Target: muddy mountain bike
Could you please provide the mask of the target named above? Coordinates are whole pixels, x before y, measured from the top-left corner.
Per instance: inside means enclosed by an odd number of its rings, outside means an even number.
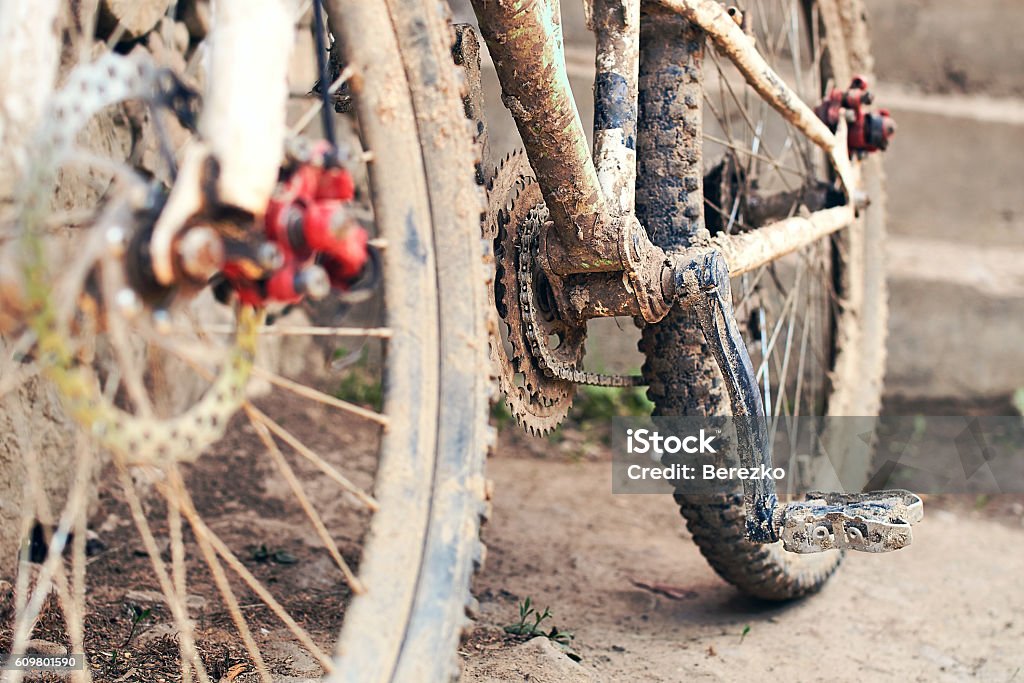
[[[191,1],[146,30],[139,6],[104,1],[98,19],[85,8],[35,0],[3,4],[3,58],[18,96],[4,99],[5,176],[0,279],[4,453],[18,455],[1,512],[18,545],[3,566],[0,649],[15,656],[46,647],[87,656],[78,680],[116,680],[142,670],[170,680],[264,680],[301,675],[353,681],[437,681],[454,677],[472,573],[484,556],[477,532],[488,508],[483,459],[495,436],[486,421],[495,373],[511,412],[531,433],[547,433],[565,417],[576,384],[646,385],[659,413],[748,417],[736,436],[743,464],[769,463],[768,420],[793,415],[870,415],[878,412],[885,330],[883,178],[878,156],[894,130],[887,112],[869,109],[871,62],[859,0],[755,3],[740,10],[701,0],[595,0],[587,6],[597,40],[594,148],[589,148],[565,71],[558,2],[474,0],[479,26],[525,146],[488,174],[480,149],[486,125],[480,97],[480,44],[472,27],[450,25],[446,4],[416,0],[217,1],[204,25]],[[721,576],[752,595],[785,600],[817,590],[840,563],[839,549],[890,551],[908,544],[921,501],[905,491],[818,495],[784,504],[763,484],[711,500],[677,497],[697,544]],[[630,315],[642,325],[643,377],[604,376],[581,367],[587,319]],[[316,48],[319,99],[298,109],[288,96],[314,84],[288,82],[288,58],[305,30]],[[323,142],[300,136],[320,110]],[[177,63],[158,47],[175,44],[188,59]],[[203,28],[175,42],[177,23]]]

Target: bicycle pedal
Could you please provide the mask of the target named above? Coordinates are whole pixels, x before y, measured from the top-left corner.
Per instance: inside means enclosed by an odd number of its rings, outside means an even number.
[[[862,493],[808,493],[805,501],[793,502],[778,507],[775,512],[775,525],[785,550],[796,553],[813,553],[836,549],[845,549],[875,553],[896,551],[910,545],[912,541],[911,525],[923,519],[923,504],[920,497],[906,490],[893,489]]]

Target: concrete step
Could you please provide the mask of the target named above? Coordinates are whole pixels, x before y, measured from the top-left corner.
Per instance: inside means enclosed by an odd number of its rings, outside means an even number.
[[[973,244],[1019,246],[1024,245],[1024,195],[1020,191],[1020,179],[1024,177],[1024,156],[1007,151],[1024,148],[1024,126],[1019,119],[1024,113],[1024,106],[1015,101],[1002,101],[990,110],[985,107],[991,101],[977,100],[970,107],[961,100],[949,103],[949,109],[941,113],[930,113],[944,103],[940,100],[902,96],[894,98],[892,109],[898,125],[897,134],[884,157],[887,179],[890,230],[893,234],[944,239]],[[882,87],[879,102],[889,104],[882,96],[886,89]],[[965,109],[969,117],[958,114]]]
[[[893,110],[921,114],[932,114],[957,119],[965,119],[979,122],[1015,125],[1019,126],[1024,125],[1024,98],[1016,97],[995,97],[983,94],[938,94],[921,92],[918,88],[889,82],[883,82],[872,86],[878,102]]]
[[[891,395],[915,399],[935,399],[953,396],[963,398],[1005,396],[1024,385],[1024,247],[984,247],[956,242],[894,236],[887,245],[890,298],[889,350],[885,391]]]

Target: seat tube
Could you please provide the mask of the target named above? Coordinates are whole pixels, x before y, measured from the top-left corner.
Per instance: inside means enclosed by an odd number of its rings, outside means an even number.
[[[502,99],[514,118],[562,246],[560,259],[549,263],[556,273],[621,271],[622,265],[617,236],[619,226],[604,197],[581,120],[570,87],[564,59],[558,3],[544,0],[471,0],[502,87]]]

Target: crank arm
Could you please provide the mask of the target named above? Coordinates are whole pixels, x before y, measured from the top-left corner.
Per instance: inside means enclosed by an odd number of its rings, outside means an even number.
[[[733,311],[728,269],[720,253],[713,250],[704,252],[691,259],[684,256],[674,272],[675,292],[682,297],[681,302],[695,311],[706,340],[723,376],[731,403],[737,437],[737,447],[741,468],[772,467],[771,447],[768,438],[765,414],[751,360],[736,323]],[[773,479],[743,479],[747,538],[752,541],[766,543],[778,540],[773,518],[778,502]]]
[[[870,552],[888,552],[906,547],[913,541],[910,526],[924,517],[921,498],[907,491],[896,490],[859,493],[809,493],[805,501],[779,505],[773,479],[743,479],[747,539],[754,542],[767,543],[781,540],[787,552],[810,553],[836,549],[846,549]],[[695,311],[707,343],[721,371],[731,403],[736,429],[740,466],[745,468],[772,467],[771,445],[768,438],[765,413],[752,363],[734,317],[728,269],[720,253],[712,250],[682,254],[673,260],[673,282],[679,302]]]

